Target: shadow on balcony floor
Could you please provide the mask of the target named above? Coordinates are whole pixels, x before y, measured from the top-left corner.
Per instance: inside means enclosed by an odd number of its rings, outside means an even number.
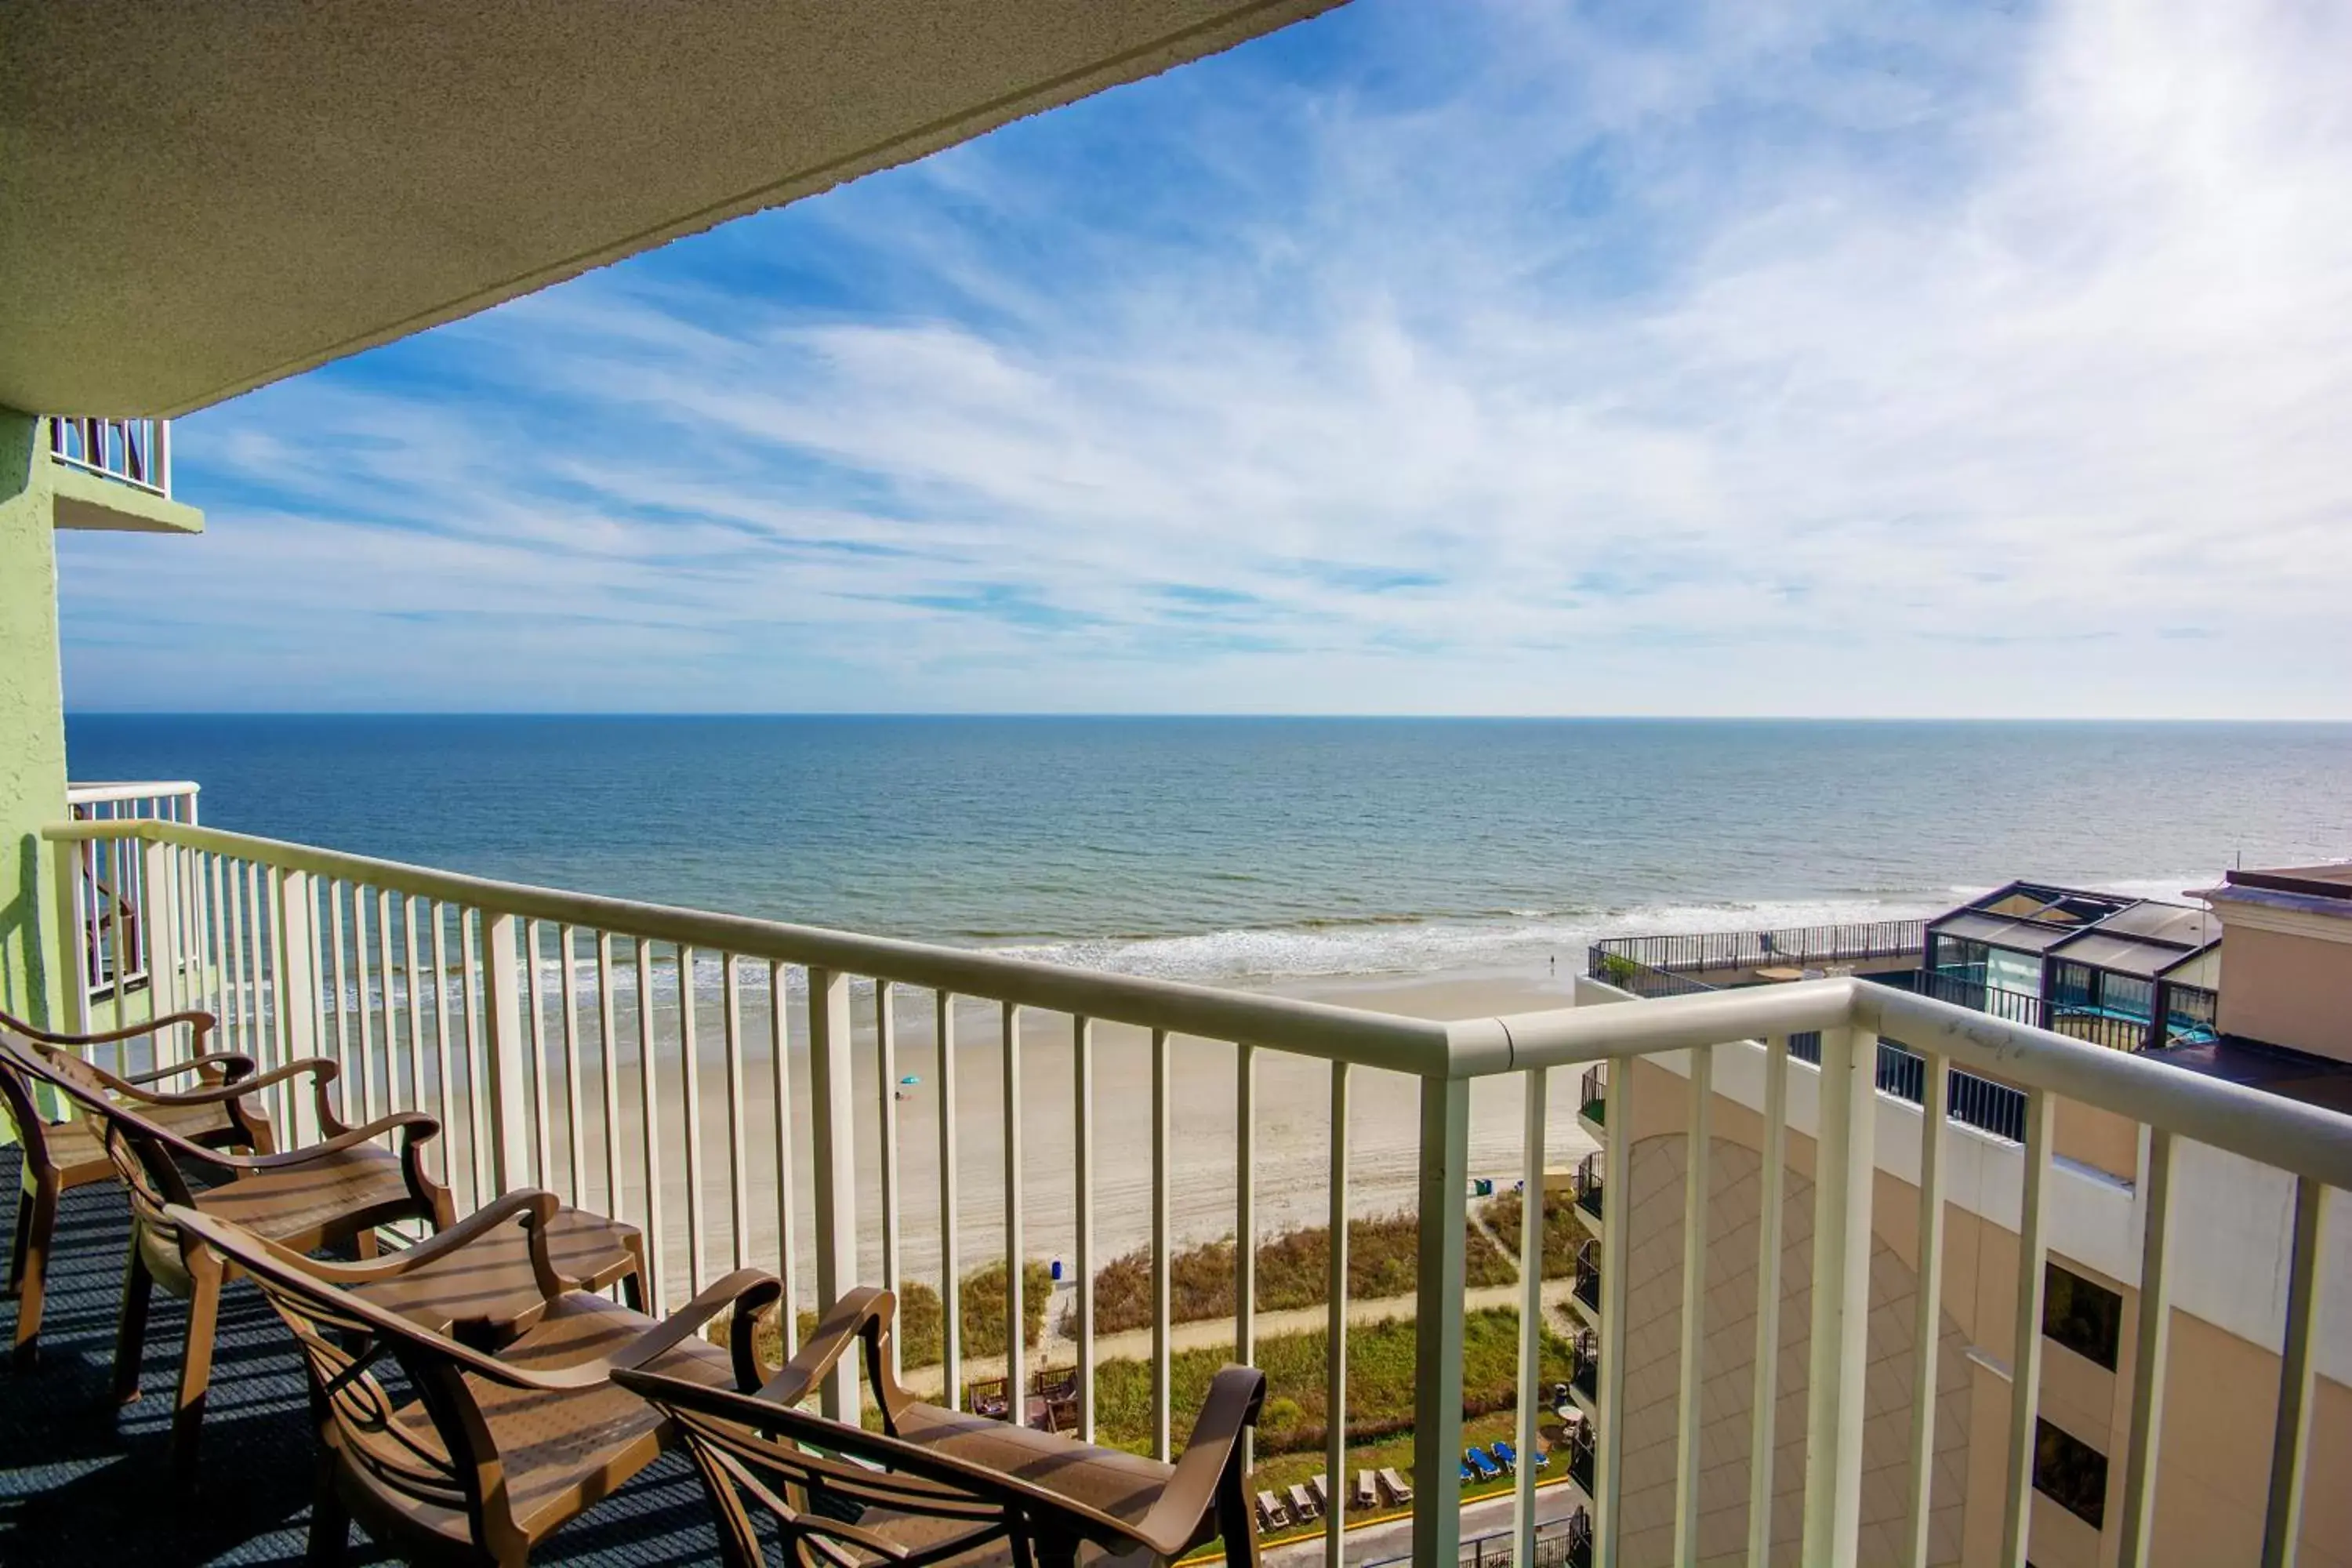
[[[108,1396],[129,1210],[119,1188],[99,1184],[68,1194],[61,1205],[38,1363],[17,1372],[0,1354],[0,1561],[16,1568],[299,1563],[304,1554],[317,1451],[292,1337],[247,1283],[226,1290],[198,1481],[193,1496],[176,1491],[168,1474],[166,1441],[185,1318],[184,1305],[158,1292],[151,1319],[140,1402],[118,1410]],[[718,1544],[698,1479],[683,1456],[669,1455],[551,1540],[534,1563],[603,1565],[709,1563]],[[394,1562],[354,1531],[348,1563]],[[0,1191],[16,1194],[18,1155],[0,1149]],[[0,1306],[6,1342],[14,1342],[14,1305]]]

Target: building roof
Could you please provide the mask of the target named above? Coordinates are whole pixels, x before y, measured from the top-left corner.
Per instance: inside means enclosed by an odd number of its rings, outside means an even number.
[[[2209,910],[2039,883],[2013,882],[1927,923],[1929,932],[2015,951],[2047,954],[2115,973],[2153,979],[2220,941],[2221,922]]]
[[[0,96],[0,406],[70,416],[175,415],[508,300],[749,212],[790,202],[958,142],[1023,116],[1215,52],[1330,6],[1337,0],[864,0],[853,5],[719,0],[669,6],[635,0],[407,0],[395,6],[149,5],[131,0],[24,0],[7,10],[7,91]]]
[[[2150,1048],[2145,1056],[2187,1070],[2253,1088],[2333,1110],[2352,1113],[2352,1064],[2235,1036],[2222,1036],[2217,1040]]]

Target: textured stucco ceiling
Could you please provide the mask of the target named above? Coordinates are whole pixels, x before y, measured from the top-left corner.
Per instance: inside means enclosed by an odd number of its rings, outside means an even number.
[[[0,404],[28,411],[116,416],[183,413],[337,357],[483,308],[740,214],[784,203],[965,139],[1017,117],[1200,57],[1328,7],[1336,0],[407,0],[396,5],[26,0],[6,6],[0,70]]]

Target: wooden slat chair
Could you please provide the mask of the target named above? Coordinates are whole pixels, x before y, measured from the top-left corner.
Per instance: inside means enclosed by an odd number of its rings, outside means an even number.
[[[1220,1535],[1228,1564],[1255,1565],[1258,1536],[1244,1486],[1240,1437],[1255,1422],[1265,1382],[1256,1370],[1228,1365],[1216,1376],[1181,1460],[1172,1466],[1005,1422],[919,1403],[896,1384],[888,1367],[895,1300],[889,1292],[865,1287],[842,1298],[784,1369],[769,1378],[756,1363],[751,1319],[776,1300],[774,1287],[740,1301],[733,1332],[738,1389],[679,1379],[653,1365],[615,1371],[614,1379],[670,1415],[702,1474],[719,1528],[722,1561],[731,1568],[755,1568],[762,1563],[752,1508],[774,1517],[790,1562],[809,1568],[919,1567],[952,1559],[961,1568],[997,1562],[1065,1568],[1077,1561],[1170,1562]],[[798,1409],[853,1343],[861,1342],[885,1428],[879,1434]],[[755,1377],[759,1393],[740,1392]]]
[[[45,1302],[47,1266],[60,1198],[68,1191],[117,1176],[100,1142],[101,1122],[90,1116],[62,1121],[47,1114],[24,1075],[0,1062],[0,1099],[21,1148],[20,1191],[6,1293],[19,1301],[13,1353],[19,1367],[36,1359]],[[184,1012],[118,1030],[79,1036],[47,1031],[0,1012],[0,1034],[12,1034],[56,1049],[75,1051],[148,1035],[185,1027],[190,1033],[188,1058],[145,1072],[118,1076],[89,1064],[114,1097],[134,1103],[193,1142],[211,1147],[269,1153],[274,1148],[273,1129],[259,1105],[239,1098],[182,1104],[151,1087],[184,1074],[194,1074],[199,1089],[215,1089],[250,1077],[255,1064],[244,1054],[204,1049],[217,1023],[207,1012]]]
[[[325,1140],[309,1147],[269,1154],[236,1155],[198,1144],[110,1090],[105,1076],[76,1055],[0,1034],[0,1064],[58,1089],[104,1124],[103,1147],[130,1190],[132,1226],[115,1355],[115,1394],[122,1404],[137,1398],[150,1297],[157,1282],[191,1303],[172,1438],[173,1467],[184,1479],[192,1475],[209,1376],[220,1289],[233,1271],[165,1216],[168,1205],[185,1205],[234,1220],[299,1251],[351,1245],[371,1253],[377,1226],[413,1219],[444,1229],[453,1218],[448,1193],[425,1170],[423,1146],[440,1131],[436,1119],[415,1111],[397,1112],[360,1127],[349,1127],[338,1117],[331,1089],[339,1069],[325,1058],[309,1058],[219,1088],[167,1098],[182,1106],[236,1099],[307,1076]],[[372,1142],[392,1133],[400,1139],[397,1152]],[[218,1184],[194,1187],[190,1171]]]
[[[673,1431],[658,1412],[610,1380],[623,1368],[649,1368],[687,1387],[732,1382],[736,1360],[699,1339],[697,1331],[748,1292],[776,1291],[774,1277],[745,1269],[715,1283],[663,1322],[595,1295],[566,1290],[546,1243],[561,1205],[550,1192],[513,1192],[437,1236],[377,1261],[339,1265],[312,1258],[211,1213],[173,1205],[166,1220],[247,1274],[294,1333],[306,1363],[323,1455],[309,1551],[314,1565],[341,1561],[353,1520],[388,1551],[413,1563],[523,1564],[537,1543],[635,1476],[670,1442]],[[374,1295],[422,1271],[446,1268],[470,1247],[499,1244],[515,1225],[524,1226],[545,1308],[525,1331],[495,1352],[471,1348],[379,1303]],[[370,1371],[385,1355],[398,1363],[416,1397],[396,1404]],[[751,1365],[748,1342],[737,1356]]]

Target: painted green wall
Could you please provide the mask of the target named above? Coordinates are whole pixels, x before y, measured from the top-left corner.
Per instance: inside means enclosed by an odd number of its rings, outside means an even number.
[[[67,775],[60,663],[53,504],[47,482],[48,463],[37,451],[36,417],[0,406],[0,1009],[44,1022],[62,1016],[53,954],[44,934],[54,909],[50,859],[38,837],[41,826],[65,816]]]

